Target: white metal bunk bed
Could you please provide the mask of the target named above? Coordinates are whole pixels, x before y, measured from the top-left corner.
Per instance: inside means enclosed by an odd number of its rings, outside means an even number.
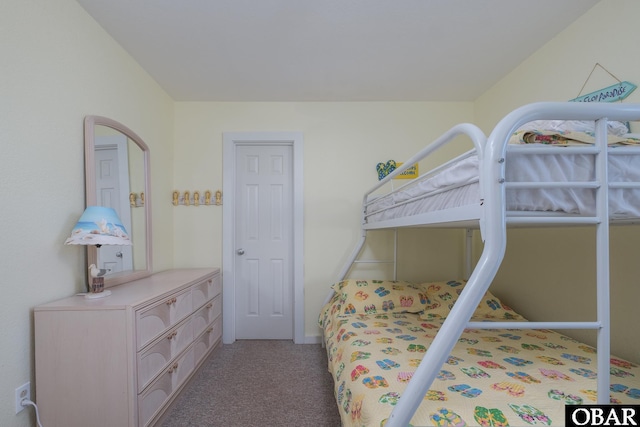
[[[608,121],[626,122],[640,120],[640,104],[556,103],[535,103],[516,109],[499,122],[488,138],[475,126],[468,124],[458,125],[411,158],[365,194],[363,202],[362,236],[340,274],[342,280],[346,277],[361,252],[368,230],[390,229],[404,227],[443,227],[480,228],[484,249],[463,290],[443,323],[386,422],[385,427],[407,426],[443,365],[466,328],[481,329],[495,328],[512,329],[597,329],[597,403],[609,404],[610,319],[609,296],[609,224],[613,222],[637,222],[636,212],[610,212],[609,202],[612,192],[633,193],[640,189],[640,179],[611,179],[609,170],[613,158],[640,154],[640,147],[608,147]],[[519,224],[547,226],[554,225],[591,225],[596,228],[597,320],[587,322],[469,322],[495,276],[505,254],[507,226]],[[371,207],[383,197],[375,194],[384,185],[413,164],[425,158],[458,135],[467,135],[475,145],[472,151],[422,176],[427,179],[476,157],[478,172],[477,179],[468,179],[461,187],[471,189],[472,198],[463,197],[443,208],[439,202],[424,211],[412,211],[408,216],[373,218],[381,212],[380,207]],[[511,182],[507,179],[509,163],[517,156],[535,155],[583,155],[592,158],[593,177],[587,180],[527,182]],[[518,128],[526,123],[540,120],[564,120],[595,121],[595,143],[568,149],[546,146],[537,147],[508,144],[511,137]],[[555,191],[586,192],[593,195],[593,210],[577,213],[510,210],[506,192],[535,189]],[[431,188],[431,196],[443,193],[443,189]],[[410,201],[420,200],[420,196],[409,195]],[[449,190],[453,187],[448,182],[443,188]],[[405,200],[398,203],[401,207],[409,203]],[[472,262],[468,251],[467,264]],[[640,165],[639,156],[634,165]]]

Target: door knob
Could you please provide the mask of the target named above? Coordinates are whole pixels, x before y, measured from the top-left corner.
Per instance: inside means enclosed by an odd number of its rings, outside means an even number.
[[[245,251],[245,250],[241,248],[236,251],[238,255],[244,255]]]
[[[118,252],[114,255],[119,258],[122,258],[123,257],[123,253],[119,251],[120,252]]]

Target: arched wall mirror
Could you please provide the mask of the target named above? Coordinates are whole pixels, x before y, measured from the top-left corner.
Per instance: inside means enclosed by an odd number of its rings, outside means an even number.
[[[137,134],[122,124],[108,118],[97,116],[87,116],[84,121],[86,206],[103,206],[115,208],[132,241],[132,246],[103,245],[99,249],[94,246],[87,246],[87,257],[88,265],[94,264],[108,271],[104,278],[105,287],[113,286],[148,276],[152,273],[151,217],[149,148]]]

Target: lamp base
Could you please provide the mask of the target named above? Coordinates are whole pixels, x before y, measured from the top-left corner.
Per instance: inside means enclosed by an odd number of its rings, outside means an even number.
[[[112,292],[108,290],[104,291],[104,277],[92,277],[92,281],[90,287],[90,292],[85,295],[85,298],[90,299],[100,298],[109,296]]]
[[[85,299],[96,299],[106,297],[111,295],[111,291],[109,290],[105,290],[107,291],[104,291],[96,293],[88,293],[84,295]]]

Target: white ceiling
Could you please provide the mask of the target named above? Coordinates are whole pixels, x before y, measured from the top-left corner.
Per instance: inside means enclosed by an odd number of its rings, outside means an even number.
[[[599,1],[593,0],[77,0],[114,39],[118,41],[167,92],[175,101],[470,101],[475,99]]]

